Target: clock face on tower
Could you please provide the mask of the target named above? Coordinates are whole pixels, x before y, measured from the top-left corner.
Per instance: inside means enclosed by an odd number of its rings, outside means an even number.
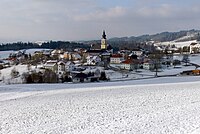
[[[101,41],[101,49],[106,49],[106,41],[107,40],[103,39]]]
[[[104,45],[106,44],[106,41],[103,39],[102,38],[101,44]]]

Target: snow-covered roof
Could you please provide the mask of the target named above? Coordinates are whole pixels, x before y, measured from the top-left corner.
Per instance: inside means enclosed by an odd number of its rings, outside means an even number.
[[[45,63],[57,63],[59,61],[55,60],[49,60]]]
[[[72,65],[74,65],[74,62],[70,61],[69,60],[66,64],[67,66]]]

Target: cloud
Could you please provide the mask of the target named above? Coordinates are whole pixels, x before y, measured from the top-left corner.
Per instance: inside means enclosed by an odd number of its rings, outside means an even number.
[[[138,14],[142,17],[148,17],[157,16],[162,18],[163,17],[170,17],[168,16],[172,15],[173,11],[173,7],[167,4],[164,4],[158,7],[153,8],[151,7],[143,7],[138,10]]]
[[[0,38],[18,38],[26,40],[40,40],[45,39],[66,40],[93,39],[100,38],[102,29],[104,29],[109,33],[109,37],[118,36],[129,36],[150,33],[155,33],[163,31],[173,31],[193,28],[196,29],[200,29],[199,25],[200,21],[199,15],[200,13],[200,2],[196,0],[188,1],[184,0],[180,2],[170,0],[166,1],[162,0],[143,0],[139,1],[135,0],[126,0],[122,1],[118,0],[109,0],[111,1],[102,0],[32,0],[10,0],[0,0],[0,19],[1,17],[0,26]]]
[[[122,7],[117,6],[117,7],[112,8],[105,10],[104,9],[98,10],[97,11],[86,14],[80,15],[76,15],[72,18],[74,18],[74,20],[79,21],[98,21],[107,20],[111,20],[111,19],[123,16],[126,12],[126,9]]]

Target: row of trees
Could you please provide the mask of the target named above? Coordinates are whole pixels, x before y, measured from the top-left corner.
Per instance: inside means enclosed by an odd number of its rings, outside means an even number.
[[[54,49],[58,48],[67,49],[74,49],[78,47],[84,48],[88,48],[89,46],[85,44],[81,43],[72,42],[64,41],[50,41],[45,43],[44,43],[41,45],[40,45],[36,43],[32,43],[30,42],[26,43],[22,42],[12,43],[1,44],[0,47],[0,51],[13,50],[29,49],[36,48],[41,48]]]
[[[35,72],[27,73],[23,73],[22,78],[25,83],[54,83],[58,82],[58,78],[56,73],[48,69],[44,69],[46,70],[42,73],[43,72]]]

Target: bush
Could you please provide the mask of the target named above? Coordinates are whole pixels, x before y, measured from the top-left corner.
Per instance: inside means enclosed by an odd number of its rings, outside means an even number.
[[[11,71],[11,75],[10,73],[11,77],[12,78],[17,78],[19,74],[19,72],[15,69],[17,68],[13,68]]]
[[[106,76],[106,73],[105,72],[101,72],[101,75],[99,79],[102,80],[108,80]]]

